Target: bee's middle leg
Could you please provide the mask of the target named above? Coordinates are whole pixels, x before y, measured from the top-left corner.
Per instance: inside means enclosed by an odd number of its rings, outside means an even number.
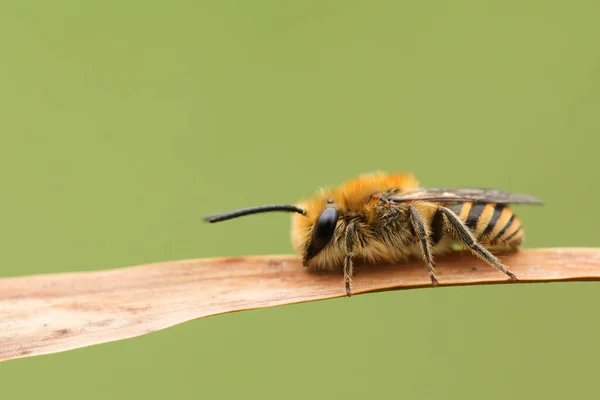
[[[430,235],[422,218],[415,207],[412,204],[409,208],[410,212],[410,221],[413,229],[420,243],[422,255],[427,266],[432,285],[436,286],[438,284],[433,265],[431,244],[430,239]]]

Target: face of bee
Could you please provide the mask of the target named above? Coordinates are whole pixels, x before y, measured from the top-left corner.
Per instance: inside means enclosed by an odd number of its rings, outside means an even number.
[[[337,251],[337,240],[343,233],[343,229],[340,222],[341,212],[336,204],[332,199],[322,198],[318,198],[298,206],[303,207],[307,210],[306,215],[294,215],[292,222],[292,243],[297,253],[302,255],[304,266],[308,265],[312,261],[318,264],[320,259],[325,258],[330,259]]]
[[[312,233],[312,237],[309,245],[306,251],[306,255],[307,261],[311,259],[324,249],[328,245],[332,239],[335,231],[338,220],[338,213],[335,207],[326,207],[316,220]]]

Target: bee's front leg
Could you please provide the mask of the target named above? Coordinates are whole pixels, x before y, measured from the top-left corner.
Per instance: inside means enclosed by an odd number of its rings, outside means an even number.
[[[351,285],[353,274],[353,264],[352,257],[354,256],[356,239],[355,236],[355,223],[351,221],[346,229],[346,255],[344,259],[344,278],[346,293],[347,297],[351,295]]]

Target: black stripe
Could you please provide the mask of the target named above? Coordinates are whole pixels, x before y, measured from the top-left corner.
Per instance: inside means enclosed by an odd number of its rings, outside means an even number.
[[[431,241],[432,245],[436,245],[440,241],[442,236],[443,220],[443,216],[442,212],[438,209],[434,215],[431,221],[430,229],[431,235]]]
[[[521,226],[519,226],[514,232],[507,237],[503,239],[504,241],[508,242],[512,238],[521,230]]]
[[[510,218],[499,233],[497,234],[491,242],[495,242],[501,239],[502,235],[504,235],[505,231],[509,228],[513,221],[515,217],[515,216],[513,213]]]
[[[496,204],[492,216],[485,229],[482,233],[481,236],[483,238],[487,236],[492,232],[496,225],[506,205],[502,204]]]
[[[448,207],[447,208],[454,212],[457,216],[460,216],[461,213],[465,203],[458,203],[460,204],[455,204]]]
[[[487,204],[485,203],[477,203],[472,205],[465,223],[467,227],[468,227],[473,230],[476,226],[479,219],[483,211]]]

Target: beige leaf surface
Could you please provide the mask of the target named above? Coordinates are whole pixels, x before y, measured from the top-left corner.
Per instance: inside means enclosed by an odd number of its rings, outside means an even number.
[[[302,267],[299,258],[292,256],[257,256],[251,257],[202,259],[167,262],[102,271],[56,274],[0,279],[0,361],[52,353],[143,335],[197,318],[230,312],[326,299],[345,296],[341,273],[310,273]],[[500,256],[502,260],[519,279],[519,283],[547,281],[600,280],[600,249],[579,248],[525,250]],[[353,284],[353,294],[388,290],[431,287],[426,269],[419,259],[405,264],[392,265],[358,266]],[[506,276],[465,252],[438,258],[436,270],[440,285],[469,285],[491,283],[507,283]]]

